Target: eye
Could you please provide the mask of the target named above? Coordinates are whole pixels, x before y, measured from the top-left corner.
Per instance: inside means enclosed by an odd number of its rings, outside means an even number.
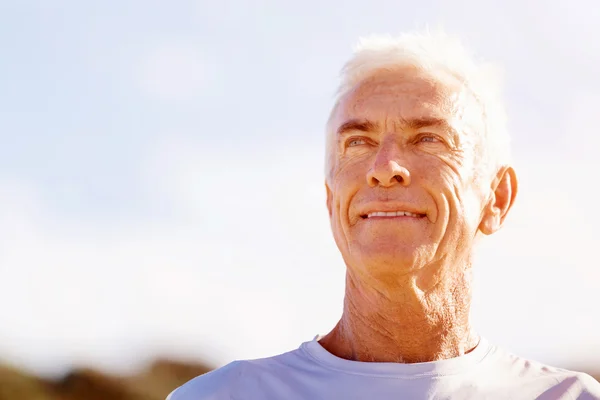
[[[432,134],[424,134],[420,136],[419,135],[417,142],[422,143],[439,143],[443,141],[437,136]]]
[[[435,142],[439,141],[437,137],[430,135],[423,135],[425,136],[421,136],[419,139],[420,142]]]
[[[366,144],[366,140],[362,138],[351,138],[347,141],[346,146],[348,147],[352,147],[359,146],[365,144]]]

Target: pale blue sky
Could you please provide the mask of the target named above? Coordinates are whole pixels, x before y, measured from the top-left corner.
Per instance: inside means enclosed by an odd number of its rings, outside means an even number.
[[[477,267],[475,321],[486,337],[518,353],[563,366],[600,362],[600,326],[594,306],[600,303],[600,266],[597,259],[598,231],[596,172],[599,168],[596,113],[600,105],[600,27],[600,7],[593,1],[548,2],[544,1],[381,1],[179,1],[175,2],[121,1],[0,1],[0,303],[0,350],[5,360],[43,373],[58,373],[74,363],[126,371],[159,354],[190,358],[202,356],[220,365],[236,358],[258,357],[285,351],[331,328],[339,315],[343,288],[343,265],[329,232],[322,185],[323,125],[333,98],[337,74],[359,36],[372,33],[394,33],[419,27],[440,25],[463,38],[476,54],[503,67],[516,167],[521,179],[521,194],[504,231],[484,241]]]

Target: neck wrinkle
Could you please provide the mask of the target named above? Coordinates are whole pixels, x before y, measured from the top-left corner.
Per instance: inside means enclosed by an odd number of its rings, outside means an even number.
[[[320,342],[329,352],[339,357],[354,361],[410,363],[434,361],[457,357],[471,351],[478,343],[478,336],[472,329],[470,323],[471,285],[472,281],[471,265],[468,261],[462,268],[437,266],[438,276],[425,287],[417,286],[418,277],[407,277],[402,281],[396,281],[391,285],[384,282],[365,282],[348,268],[346,276],[346,291],[342,318],[330,334],[326,335]]]

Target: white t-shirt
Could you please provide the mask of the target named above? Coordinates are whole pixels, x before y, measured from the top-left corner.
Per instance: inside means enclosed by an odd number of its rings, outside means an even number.
[[[254,360],[236,361],[190,381],[174,391],[166,400],[236,400],[249,399],[272,400],[310,400],[327,399],[342,400],[365,399],[371,400],[426,399],[442,399],[446,400],[467,399],[587,400],[600,399],[600,384],[589,375],[548,366],[513,355],[491,345],[483,339],[473,351],[460,357],[433,362],[406,364],[350,361],[334,356],[323,348],[316,339],[304,343],[296,350],[272,357]]]

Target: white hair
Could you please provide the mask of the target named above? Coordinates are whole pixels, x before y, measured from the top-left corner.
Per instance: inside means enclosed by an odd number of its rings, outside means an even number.
[[[436,80],[444,81],[450,76],[457,80],[467,89],[480,105],[484,132],[480,132],[483,150],[477,157],[486,161],[486,167],[495,169],[508,163],[510,157],[509,144],[510,140],[506,126],[506,119],[504,107],[500,92],[500,77],[497,69],[489,64],[475,61],[458,39],[441,32],[426,31],[421,33],[405,33],[395,37],[388,35],[376,35],[359,39],[352,58],[346,63],[341,72],[341,80],[335,103],[327,122],[325,171],[328,180],[334,167],[333,147],[336,142],[332,124],[336,110],[342,98],[359,83],[382,71],[395,70],[408,67],[424,73]]]

